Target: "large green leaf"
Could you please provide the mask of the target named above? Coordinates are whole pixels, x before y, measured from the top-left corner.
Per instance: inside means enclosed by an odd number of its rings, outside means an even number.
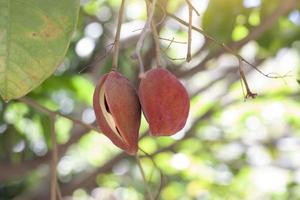
[[[0,93],[4,100],[8,100],[20,97],[26,94],[51,75],[63,59],[69,44],[71,36],[75,28],[77,20],[79,7],[79,0],[0,0]]]

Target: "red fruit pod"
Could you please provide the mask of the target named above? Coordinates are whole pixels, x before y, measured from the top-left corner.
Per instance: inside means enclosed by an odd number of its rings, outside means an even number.
[[[106,74],[99,80],[98,84],[95,89],[93,99],[93,105],[97,121],[102,132],[117,146],[125,151],[130,154],[136,154],[138,147],[138,138],[141,116],[141,109],[138,97],[136,91],[131,83],[124,76],[119,73],[115,71],[111,71],[110,73]]]
[[[147,121],[148,121],[150,129],[150,134],[154,136],[167,136],[172,135],[181,130],[184,126],[186,122],[188,116],[190,103],[189,102],[189,98],[186,90],[177,78],[167,70],[162,68],[158,68],[147,71],[141,79],[139,90],[139,97],[143,112]]]

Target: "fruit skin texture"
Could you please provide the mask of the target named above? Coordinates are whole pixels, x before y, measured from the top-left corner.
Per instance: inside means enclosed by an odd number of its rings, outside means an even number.
[[[137,153],[138,147],[138,138],[141,116],[141,109],[138,97],[136,91],[131,83],[124,76],[114,70],[103,76],[99,81],[95,89],[93,99],[93,105],[95,112],[97,121],[102,132],[117,146],[125,151],[129,154],[133,155]]]
[[[139,88],[139,97],[143,112],[147,121],[148,121],[150,128],[150,134],[154,136],[167,136],[172,135],[181,130],[184,126],[186,122],[188,116],[190,103],[189,102],[189,98],[186,90],[177,78],[171,73],[167,69],[157,68],[148,71],[142,76]]]

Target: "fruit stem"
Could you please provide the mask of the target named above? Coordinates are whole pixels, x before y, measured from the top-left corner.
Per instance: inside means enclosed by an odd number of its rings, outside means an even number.
[[[144,183],[146,189],[149,196],[149,198],[150,200],[154,200],[154,198],[151,192],[149,185],[148,185],[144,170],[143,169],[141,164],[139,155],[136,155],[136,159],[138,167],[141,173]]]
[[[154,39],[155,47],[155,53],[156,57],[157,67],[161,67],[162,66],[161,61],[161,52],[160,47],[159,36],[155,25],[153,21],[152,21],[151,25],[153,38]]]
[[[150,28],[152,21],[154,13],[157,0],[153,0],[152,3],[149,15],[148,14],[148,18],[143,28],[136,46],[135,55],[135,56],[138,60],[140,69],[140,77],[142,77],[144,73],[145,70],[141,55],[141,50],[143,46],[145,38]]]
[[[114,48],[112,62],[112,69],[117,69],[118,65],[119,50],[120,42],[121,25],[122,25],[123,16],[125,4],[125,0],[122,0],[120,10],[119,8],[118,19],[116,32],[114,44]]]
[[[151,23],[151,26],[152,34],[155,46],[155,51],[156,61],[157,63],[156,68],[159,67],[161,67],[161,55],[160,46],[159,35],[157,30],[156,25],[154,22],[154,18]],[[149,14],[150,12],[149,1],[146,1],[147,11]]]
[[[155,161],[152,155],[151,155],[145,151],[141,148],[139,146],[139,150],[146,155],[144,156],[148,158],[152,161],[152,162],[155,168],[159,171],[160,175],[160,185],[157,192],[155,199],[155,200],[159,199],[160,194],[163,187],[164,181],[164,175],[163,173]]]

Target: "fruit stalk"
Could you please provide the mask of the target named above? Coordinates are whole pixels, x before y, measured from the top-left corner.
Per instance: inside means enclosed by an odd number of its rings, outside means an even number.
[[[112,69],[117,69],[118,65],[119,48],[120,43],[120,39],[121,27],[123,19],[125,3],[125,0],[122,0],[120,9],[119,9],[117,26],[115,39],[114,42],[114,48],[112,62]]]

